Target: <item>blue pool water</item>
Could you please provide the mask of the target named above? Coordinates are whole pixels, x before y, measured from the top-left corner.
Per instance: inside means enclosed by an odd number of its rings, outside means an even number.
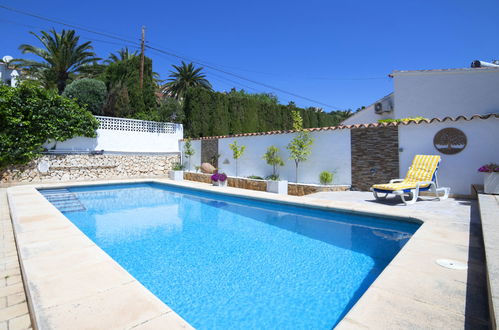
[[[232,328],[296,328],[330,329],[338,323],[417,229],[419,225],[414,223],[303,208],[203,192],[153,183],[91,186],[40,191],[84,233],[146,287],[193,326],[201,329]]]

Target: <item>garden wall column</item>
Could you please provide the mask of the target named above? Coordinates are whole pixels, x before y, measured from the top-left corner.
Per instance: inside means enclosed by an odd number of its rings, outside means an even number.
[[[352,188],[358,190],[368,190],[374,184],[387,182],[392,179],[399,178],[399,160],[398,127],[377,127],[375,128],[356,128],[351,130],[352,179]]]
[[[218,147],[218,139],[207,139],[205,140],[201,140],[201,163],[209,163],[213,165],[214,167],[218,168],[218,154],[219,156]]]

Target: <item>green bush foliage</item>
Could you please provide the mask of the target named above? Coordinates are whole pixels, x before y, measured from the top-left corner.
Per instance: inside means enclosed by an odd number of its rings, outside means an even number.
[[[253,175],[251,175],[246,178],[250,179],[263,180],[264,180],[264,178],[259,176]]]
[[[131,117],[136,118],[138,113],[142,115],[147,114],[157,106],[155,93],[156,85],[153,78],[152,61],[149,57],[145,57],[144,65],[143,88],[139,88],[140,66],[140,56],[134,56],[127,59],[109,64],[105,69],[102,78],[105,82],[109,92],[108,98],[105,107],[105,115],[119,117]]]
[[[175,171],[182,171],[184,169],[184,165],[183,165],[180,163],[175,163],[174,165],[173,163],[172,170]]]
[[[98,123],[91,113],[81,107],[73,100],[58,95],[55,91],[51,91],[29,84],[22,84],[18,87],[14,88],[4,85],[0,86],[0,143],[0,168],[10,165],[26,163],[35,158],[43,151],[42,145],[48,141],[63,141],[78,136],[95,137]]]
[[[182,103],[174,98],[166,97],[159,101],[159,105],[155,108],[150,109],[146,112],[139,113],[134,116],[136,119],[149,120],[151,121],[166,122],[182,123],[185,118]]]
[[[183,122],[185,135],[191,137],[213,136],[255,132],[292,129],[293,122],[292,111],[299,111],[302,117],[304,128],[333,126],[337,125],[352,113],[346,111],[340,111],[327,113],[314,108],[301,109],[297,107],[292,103],[285,105],[279,104],[274,96],[270,94],[249,94],[242,91],[233,90],[229,93],[215,92],[198,88],[192,88],[187,91],[184,101],[184,110],[185,118]]]
[[[80,106],[84,107],[96,115],[104,115],[103,108],[107,93],[107,89],[105,83],[100,80],[88,78],[82,78],[74,81],[67,86],[66,87],[62,95],[71,99],[75,99]]]
[[[331,184],[333,180],[333,173],[328,171],[324,171],[322,172],[321,172],[319,177],[321,184],[326,185]]]

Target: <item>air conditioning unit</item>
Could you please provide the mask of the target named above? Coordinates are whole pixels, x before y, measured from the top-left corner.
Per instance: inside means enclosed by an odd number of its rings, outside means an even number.
[[[374,109],[376,114],[381,114],[386,112],[388,113],[393,111],[392,105],[388,102],[383,103],[381,102],[377,102],[376,104],[375,102]]]
[[[383,109],[383,104],[380,102],[376,102],[374,108],[375,108],[375,112],[376,114],[380,114],[384,112]]]

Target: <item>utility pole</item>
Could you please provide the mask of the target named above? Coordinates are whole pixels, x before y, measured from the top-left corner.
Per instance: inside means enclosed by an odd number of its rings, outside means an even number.
[[[142,30],[141,47],[141,53],[140,72],[140,89],[144,88],[143,87],[143,83],[144,67],[144,54],[145,32],[145,28],[146,27],[142,26]]]

